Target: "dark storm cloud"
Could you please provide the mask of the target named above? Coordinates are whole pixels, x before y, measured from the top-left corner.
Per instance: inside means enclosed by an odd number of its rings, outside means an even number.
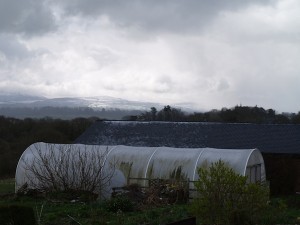
[[[55,28],[55,22],[54,17],[50,9],[44,1],[38,0],[0,0],[0,33],[22,33],[29,36],[39,34],[46,32]]]
[[[168,30],[183,31],[199,29],[205,24],[209,23],[211,19],[215,17],[220,11],[229,10],[234,10],[246,7],[250,4],[264,4],[269,2],[269,0],[221,0],[150,0],[146,1],[142,0],[133,0],[129,1],[121,0],[67,0],[62,2],[58,0],[58,4],[62,4],[67,13],[74,14],[78,14],[88,16],[95,16],[104,15],[117,24],[123,26],[135,26],[149,31],[158,30]]]

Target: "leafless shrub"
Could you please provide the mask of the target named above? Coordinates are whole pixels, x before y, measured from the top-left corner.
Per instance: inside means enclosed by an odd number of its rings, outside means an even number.
[[[99,146],[94,146],[89,148],[86,146],[80,148],[78,145],[61,145],[47,144],[45,150],[39,144],[35,144],[32,150],[32,159],[24,159],[24,163],[26,172],[26,177],[29,183],[28,183],[31,188],[43,191],[69,191],[67,190],[78,191],[83,190],[99,194],[100,196],[104,194],[115,172],[115,163],[106,162],[108,149],[101,151]]]

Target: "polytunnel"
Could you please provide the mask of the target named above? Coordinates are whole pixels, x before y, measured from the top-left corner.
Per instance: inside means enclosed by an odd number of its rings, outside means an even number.
[[[27,148],[22,155],[18,163],[16,171],[16,191],[26,183],[29,183],[30,172],[28,169],[28,161],[34,164],[38,163],[37,157],[40,152],[47,155],[58,155],[68,151],[72,154],[76,152],[89,152],[98,153],[103,156],[103,160],[95,166],[106,168],[112,165],[116,168],[109,184],[106,188],[109,190],[114,187],[120,187],[126,185],[130,181],[132,183],[141,179],[157,179],[155,178],[166,179],[173,178],[188,179],[192,181],[198,180],[197,168],[202,167],[207,167],[212,163],[221,160],[225,162],[229,166],[238,174],[248,177],[249,182],[266,181],[265,168],[263,157],[258,149],[225,149],[203,148],[184,148],[162,147],[137,147],[120,145],[112,146],[91,145],[75,144],[71,145],[59,144],[35,143]],[[91,159],[89,163],[96,163]],[[35,182],[31,178],[30,183]]]

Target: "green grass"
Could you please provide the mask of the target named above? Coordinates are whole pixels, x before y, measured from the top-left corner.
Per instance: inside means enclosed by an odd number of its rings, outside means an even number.
[[[151,224],[155,225],[168,223],[189,217],[188,210],[186,205],[168,206],[152,208],[146,210],[122,213],[124,212],[119,212],[115,213],[107,211],[103,205],[99,203],[84,204],[80,203],[57,203],[25,197],[6,200],[0,200],[0,204],[12,204],[23,205],[32,207],[37,215],[41,215],[40,220],[42,225],[48,225],[61,224],[59,225],[69,224],[96,225],[108,224],[111,225],[126,225],[147,224]],[[37,220],[40,216],[36,216]]]

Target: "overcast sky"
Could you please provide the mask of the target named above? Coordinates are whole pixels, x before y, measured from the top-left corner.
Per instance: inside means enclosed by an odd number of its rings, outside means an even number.
[[[232,107],[238,104],[253,106],[257,105],[266,108],[272,108],[280,112],[300,112],[300,0],[110,0],[0,0],[0,92],[31,94],[49,97],[87,96],[110,96],[132,100],[156,102],[166,104],[185,103],[197,109],[208,110],[215,108]]]

